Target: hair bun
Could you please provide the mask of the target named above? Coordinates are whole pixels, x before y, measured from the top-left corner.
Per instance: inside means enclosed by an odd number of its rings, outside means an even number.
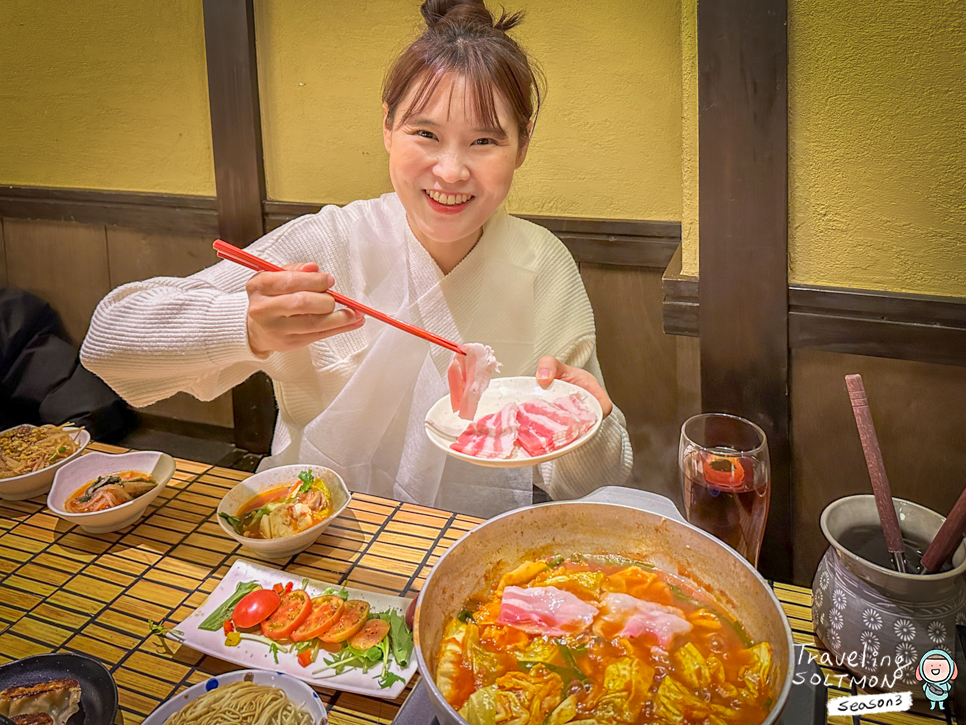
[[[516,26],[522,19],[522,13],[516,13],[508,16],[504,9],[499,20],[495,22],[492,15],[482,0],[425,0],[420,9],[421,14],[430,30],[438,32],[449,26],[478,26],[490,30],[494,29],[505,32]]]

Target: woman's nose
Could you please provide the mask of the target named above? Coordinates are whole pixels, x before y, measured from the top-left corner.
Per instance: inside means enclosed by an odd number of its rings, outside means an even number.
[[[434,168],[434,172],[443,182],[452,184],[461,181],[465,181],[469,179],[470,175],[470,170],[464,155],[456,151],[442,153],[438,158]]]

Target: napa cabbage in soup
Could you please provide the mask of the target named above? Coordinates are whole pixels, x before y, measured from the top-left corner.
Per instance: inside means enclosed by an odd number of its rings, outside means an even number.
[[[771,681],[772,652],[768,642],[752,643],[739,625],[685,582],[643,563],[619,558],[573,556],[525,562],[502,577],[496,587],[472,598],[461,613],[447,624],[437,657],[436,683],[444,697],[470,725],[631,725],[646,723],[700,723],[704,725],[757,725],[764,720],[775,696]]]
[[[235,515],[218,513],[238,534],[249,538],[266,539],[281,538],[294,535],[324,521],[332,512],[331,495],[324,481],[307,470],[300,473],[296,482],[284,484],[262,492],[252,498],[241,507]]]

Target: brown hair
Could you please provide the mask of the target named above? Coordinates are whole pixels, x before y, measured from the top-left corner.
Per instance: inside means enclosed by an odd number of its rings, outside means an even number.
[[[419,9],[428,27],[391,65],[384,82],[383,101],[388,108],[387,127],[393,127],[401,103],[411,87],[417,88],[409,107],[403,110],[399,121],[403,122],[423,109],[432,97],[444,75],[455,72],[465,80],[470,110],[487,127],[499,128],[494,97],[494,88],[503,97],[518,128],[521,144],[528,140],[528,124],[535,121],[540,106],[542,76],[523,49],[506,34],[522,20],[522,13],[507,14],[505,10],[496,22],[482,0],[426,0]]]

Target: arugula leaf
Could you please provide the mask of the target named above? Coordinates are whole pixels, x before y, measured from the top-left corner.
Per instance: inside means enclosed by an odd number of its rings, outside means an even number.
[[[233,595],[216,609],[199,625],[199,629],[207,631],[216,631],[222,628],[224,622],[231,618],[232,613],[235,607],[242,598],[256,589],[260,588],[257,582],[252,581],[250,582],[239,582]]]
[[[407,667],[410,661],[414,644],[412,632],[406,624],[404,617],[393,609],[371,615],[389,622],[390,626],[389,638],[393,658],[399,667],[403,668]]]
[[[296,494],[301,494],[306,493],[311,490],[315,480],[315,478],[311,471],[307,470],[302,472],[298,475],[298,479],[303,482]]]
[[[301,653],[306,650],[310,649],[314,646],[313,643],[314,640],[306,640],[294,644],[297,653]]]
[[[274,659],[275,664],[278,665],[278,658],[279,648],[277,644],[273,642],[270,646],[270,651]]]
[[[380,687],[384,689],[390,687],[395,682],[405,682],[404,678],[397,675],[387,670],[380,678],[379,681]]]
[[[328,587],[323,591],[322,596],[326,596],[333,595],[338,596],[344,600],[348,600],[348,592],[346,588],[342,587],[341,589],[333,587]]]
[[[166,627],[149,619],[148,622],[150,633],[158,637],[162,640],[166,639],[167,634],[170,632],[171,634],[183,637],[183,632],[169,627]]]

